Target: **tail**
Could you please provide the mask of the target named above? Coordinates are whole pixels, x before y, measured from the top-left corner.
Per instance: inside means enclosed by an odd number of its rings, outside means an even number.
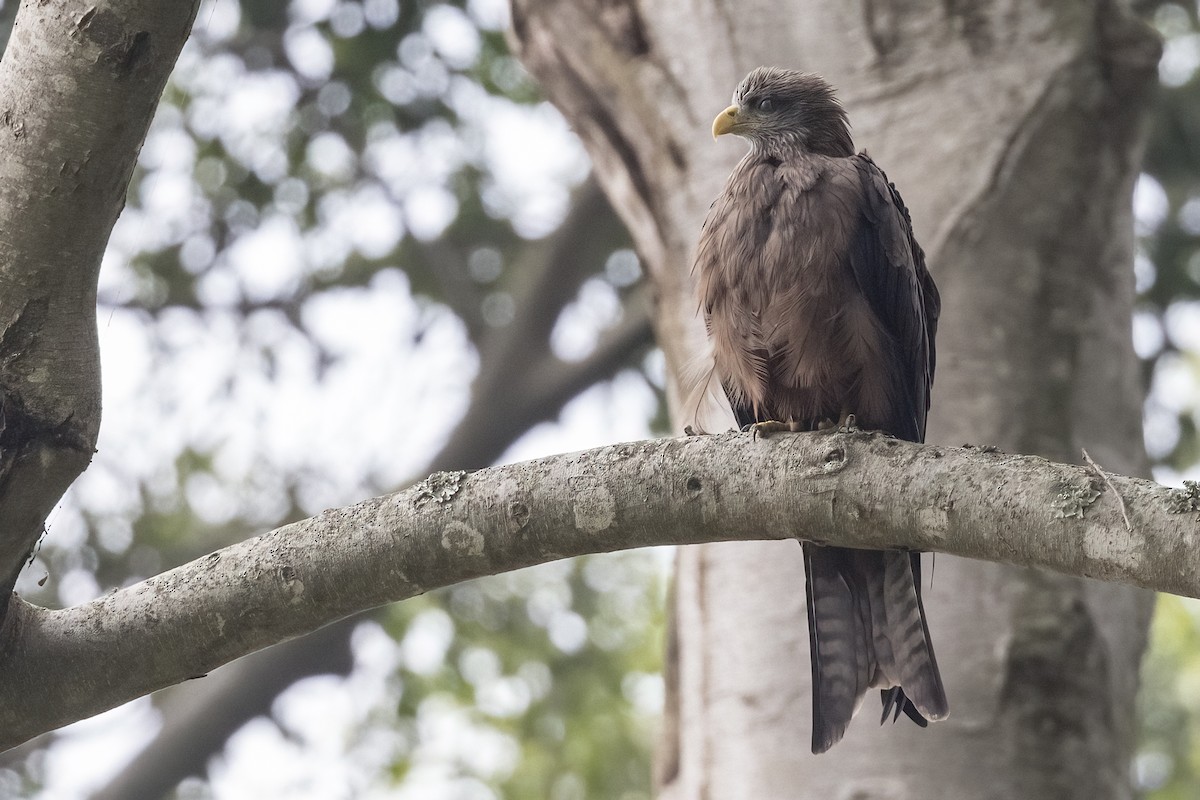
[[[901,711],[923,727],[927,719],[940,720],[948,714],[948,705],[930,638],[919,590],[919,554],[896,551],[881,551],[826,547],[804,542],[813,691],[812,752],[822,753],[840,740],[870,687],[883,689],[884,717],[898,718]]]

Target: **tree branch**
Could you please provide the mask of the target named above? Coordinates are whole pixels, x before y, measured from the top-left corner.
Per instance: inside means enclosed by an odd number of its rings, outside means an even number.
[[[0,617],[4,614],[11,588],[41,532],[46,515],[91,458],[100,421],[100,385],[95,310],[97,273],[109,233],[120,211],[134,163],[169,72],[189,32],[199,2],[164,4],[147,0],[95,3],[66,0],[54,3],[22,3],[0,70],[0,400]]]
[[[171,796],[171,792],[187,775],[202,775],[209,758],[222,750],[231,734],[251,719],[269,713],[281,690],[306,677],[321,674],[348,674],[353,666],[348,640],[356,626],[352,618],[328,626],[312,634],[260,652],[207,676],[198,691],[172,693],[158,706],[162,716],[162,727],[151,742],[106,785],[90,796],[90,800],[154,800]]]
[[[916,445],[875,434],[827,432],[759,440],[738,433],[629,443],[468,473],[437,473],[404,491],[319,515],[224,549],[88,604],[56,612],[14,602],[0,656],[0,747],[12,747],[33,736],[214,668],[236,657],[307,632],[360,610],[403,599],[465,580],[577,555],[652,545],[808,537],[843,546],[916,548],[1109,580],[1200,597],[1200,571],[1193,566],[1200,487],[1172,490],[1141,479],[1110,477],[1128,507],[1134,532],[1126,532],[1118,505],[1088,468],[976,449]]]
[[[301,677],[333,671],[346,672],[346,642],[356,622],[351,618],[326,628],[319,636],[310,636],[232,664],[232,673],[210,686],[198,687],[176,706],[163,706],[164,725],[152,742],[106,786],[92,797],[96,800],[119,800],[130,797],[162,797],[185,776],[201,773],[208,758],[221,747],[230,734],[252,717],[268,712],[276,695]],[[564,363],[545,352],[533,371],[537,380],[519,381],[512,376],[524,366],[511,361],[508,372],[488,369],[491,385],[476,383],[468,411],[429,468],[436,470],[473,468],[492,462],[522,433],[541,420],[554,418],[568,400],[592,385],[611,376],[653,341],[645,292],[638,291],[626,301],[625,318],[602,338],[594,352],[581,362]],[[501,395],[506,399],[506,408],[498,408],[490,399]],[[523,309],[534,304],[531,297],[520,304]]]

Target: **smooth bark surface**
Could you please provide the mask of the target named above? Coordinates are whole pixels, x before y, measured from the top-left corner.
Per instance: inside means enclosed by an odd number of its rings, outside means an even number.
[[[1133,297],[1131,191],[1140,154],[1142,122],[1160,48],[1156,36],[1120,2],[934,2],[808,2],[562,3],[515,0],[513,34],[524,62],[583,137],[613,204],[626,219],[657,292],[656,332],[677,385],[690,357],[704,348],[688,271],[703,214],[745,146],[711,142],[708,128],[741,77],[763,63],[820,72],[839,89],[860,146],[897,182],[944,297],[929,439],[946,445],[979,440],[1060,460],[1076,460],[1085,446],[1100,464],[1120,472],[1147,474],[1140,433],[1141,389],[1129,333]],[[658,781],[668,798],[926,797],[1127,798],[1137,674],[1152,597],[1127,588],[941,558],[925,605],[951,704],[951,719],[926,731],[857,724],[835,750],[817,759],[806,753],[810,715],[802,564],[787,544],[696,547],[681,553],[668,671],[667,714]]]
[[[108,236],[120,210],[137,155],[169,73],[190,30],[198,2],[164,4],[145,0],[94,3],[69,0],[50,3],[22,2],[0,69],[0,618],[18,574],[42,532],[47,514],[91,460],[100,421],[100,374],[95,312],[97,275]]]
[[[741,433],[629,443],[468,473],[438,472],[408,490],[325,513],[230,547],[86,604],[55,612],[14,602],[0,659],[0,747],[12,747],[42,732],[210,670],[241,655],[310,631],[355,612],[465,580],[571,556],[652,545],[799,537],[820,528],[829,542],[847,546],[916,548],[1113,580],[1200,597],[1200,571],[1189,557],[1200,537],[1200,489],[1170,490],[1147,481],[983,449],[915,445],[876,434],[828,432],[758,439]],[[1122,507],[1134,528],[1126,529]]]

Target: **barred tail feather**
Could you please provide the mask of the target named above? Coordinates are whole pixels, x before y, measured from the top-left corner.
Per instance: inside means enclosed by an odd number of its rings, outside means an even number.
[[[842,548],[827,548],[805,542],[804,547],[813,692],[812,752],[823,753],[841,739],[849,722],[861,703],[875,668],[869,638],[871,634],[860,605],[863,596],[854,585],[853,575]]]
[[[919,555],[896,551],[874,551],[820,546],[804,542],[810,649],[813,681],[813,753],[824,752],[840,740],[869,688],[882,688],[883,719],[904,713],[920,726],[947,716],[948,706],[930,639],[919,591]]]
[[[891,677],[900,686],[902,693],[921,716],[931,720],[941,720],[948,715],[948,704],[932,645],[919,588],[919,554],[896,551],[883,551],[885,610],[887,620],[886,635],[890,642],[895,662],[895,672]]]

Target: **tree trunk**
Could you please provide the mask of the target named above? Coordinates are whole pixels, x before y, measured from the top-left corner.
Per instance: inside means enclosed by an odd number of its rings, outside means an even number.
[[[944,299],[929,441],[946,444],[979,443],[1076,462],[1083,446],[1108,470],[1146,474],[1141,435],[1141,388],[1129,331],[1133,297],[1131,196],[1159,43],[1118,1],[937,3],[933,0],[763,3],[514,0],[514,35],[524,62],[584,138],[606,192],[630,228],[658,297],[657,334],[675,382],[676,420],[680,369],[704,342],[688,271],[703,214],[744,147],[710,141],[709,125],[745,72],[763,63],[821,72],[838,88],[861,148],[867,148],[904,195]],[[819,758],[809,755],[810,689],[800,549],[792,542],[696,546],[680,554],[659,782],[664,798],[924,797],[1128,798],[1137,672],[1153,598],[1146,591],[939,556],[925,604],[952,708],[950,719],[922,731],[905,722],[879,730],[873,699],[835,750]]]
[[[48,513],[91,460],[100,424],[100,379],[95,311],[97,274],[110,231],[120,211],[139,150],[172,65],[188,35],[199,2],[165,4],[148,0],[131,0],[113,5],[68,1],[21,4],[0,67],[0,645],[7,636],[3,626],[11,590],[43,531]]]

